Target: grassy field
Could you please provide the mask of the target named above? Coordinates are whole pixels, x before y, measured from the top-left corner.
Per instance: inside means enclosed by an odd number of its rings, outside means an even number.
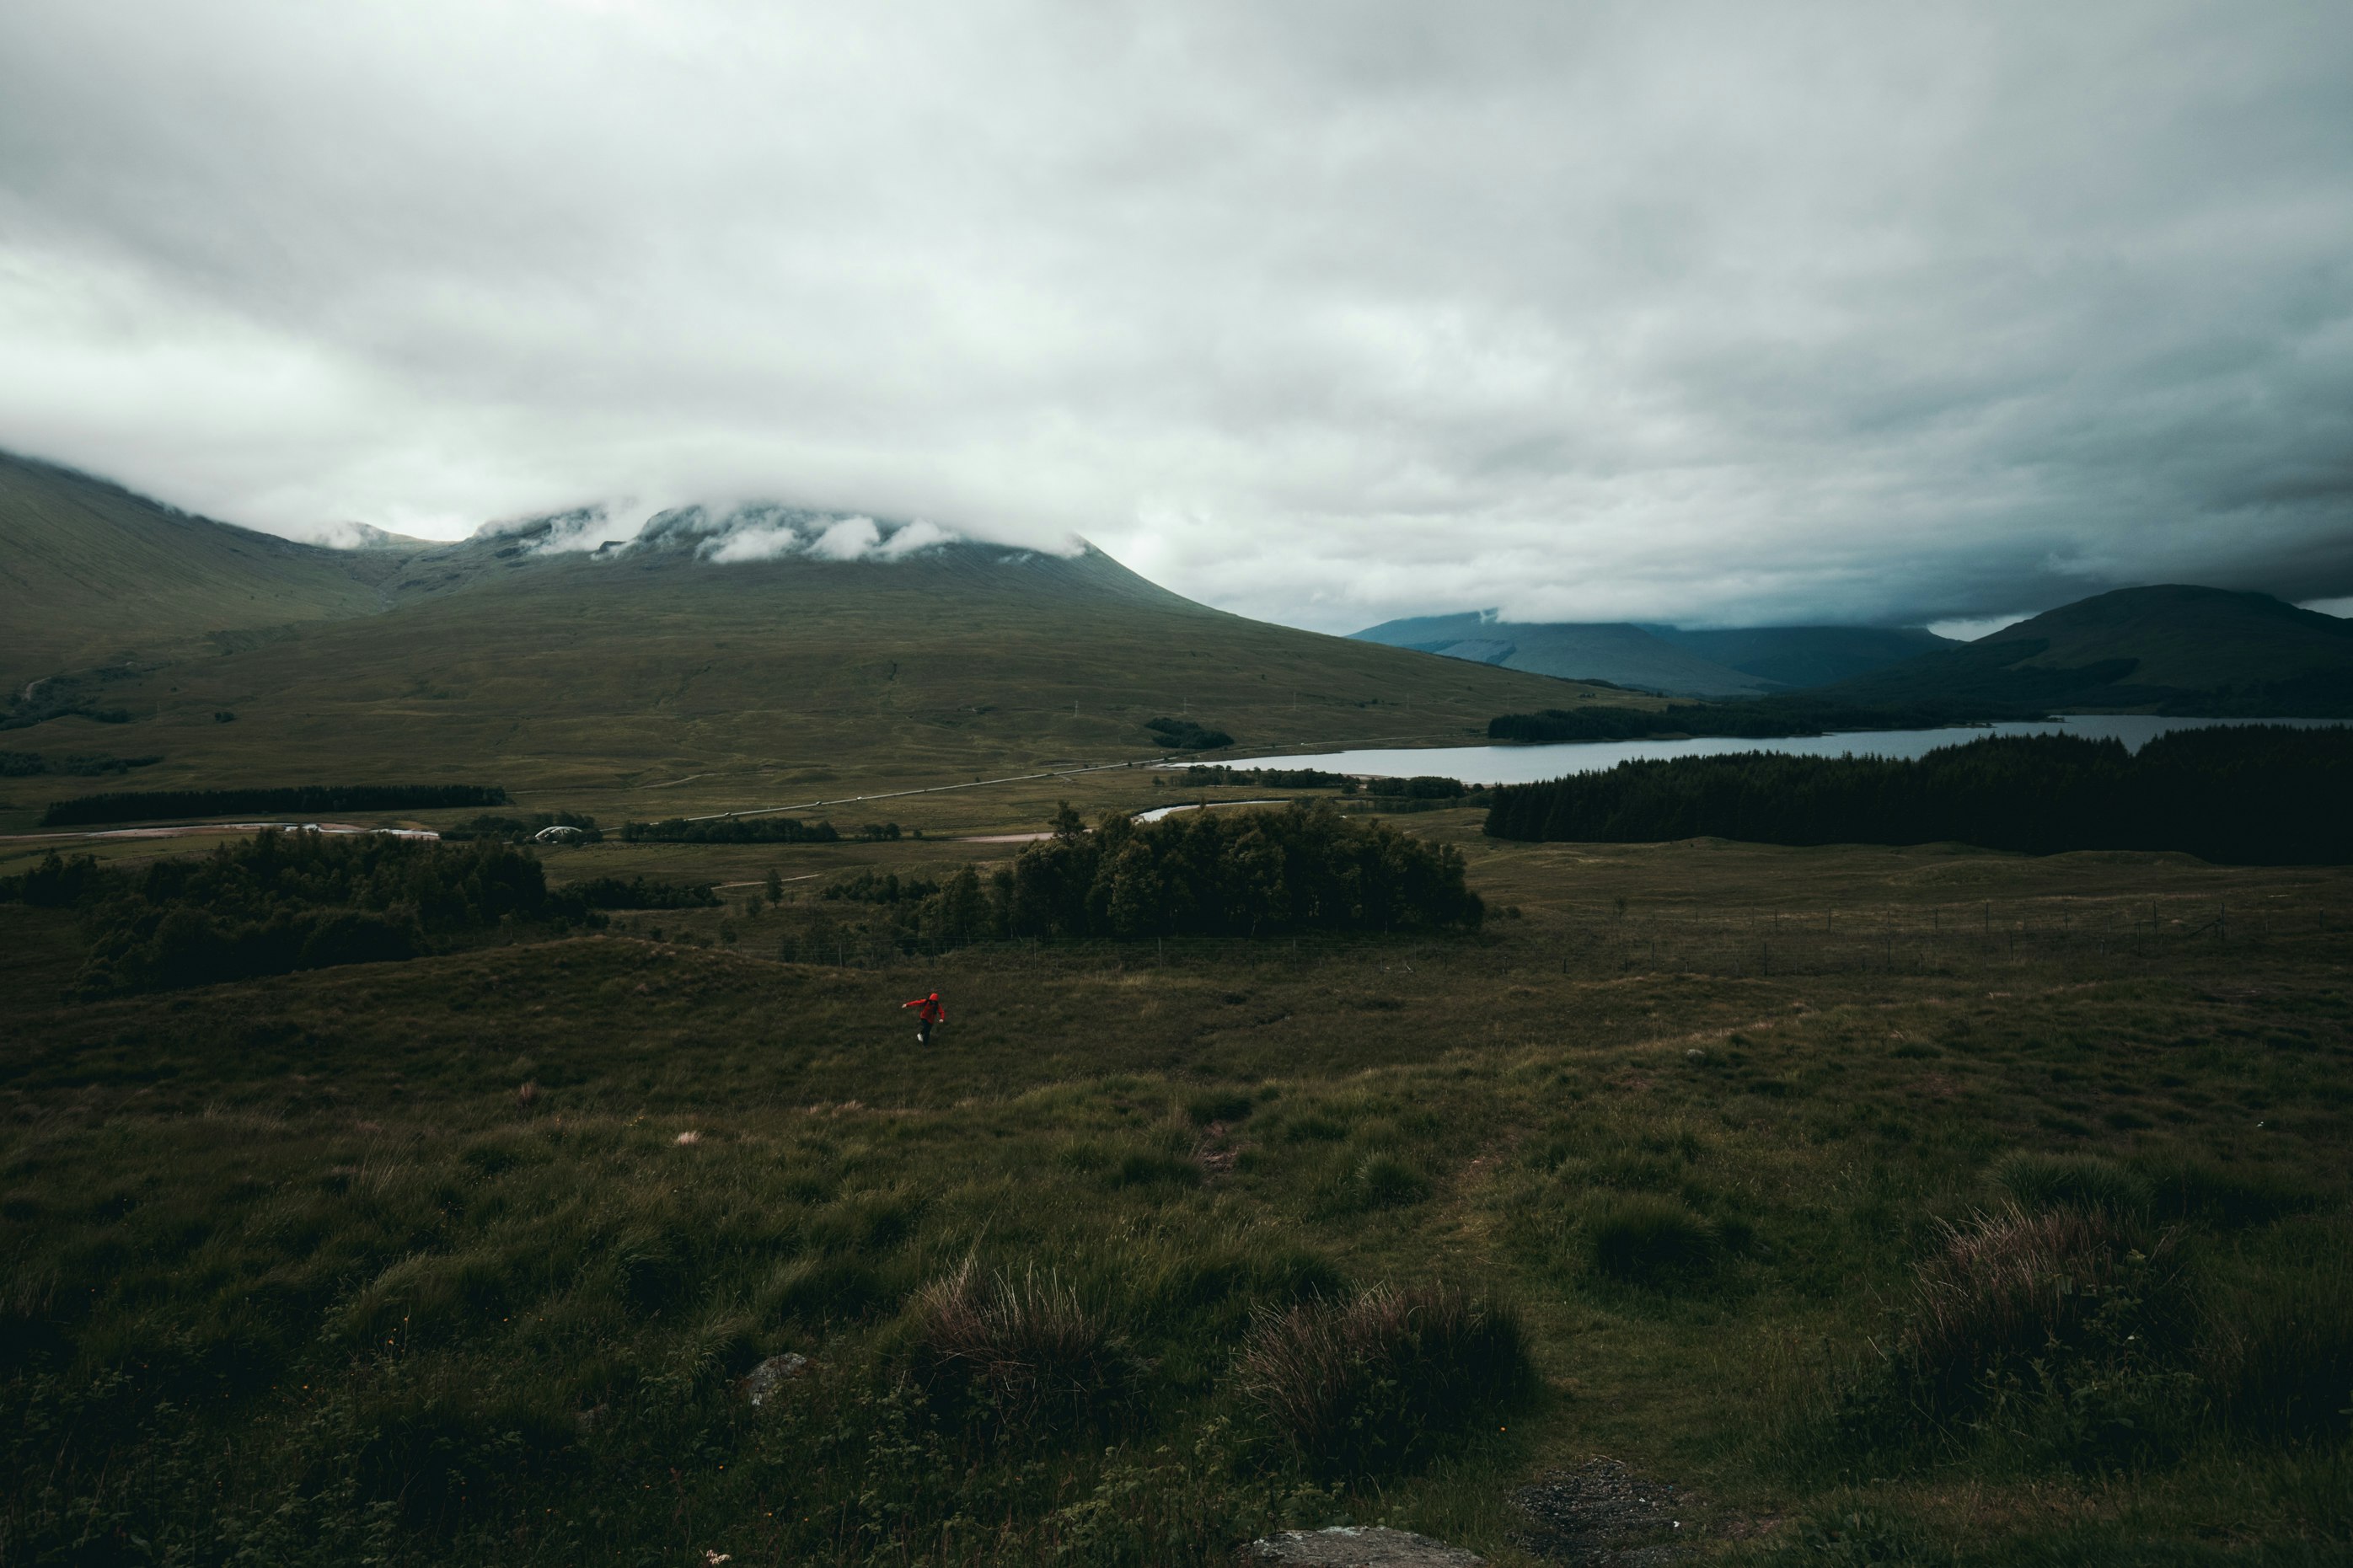
[[[2353,1468],[2327,1384],[2349,1352],[2353,873],[2220,868],[2176,856],[1492,843],[1465,809],[1397,819],[1464,848],[1491,917],[1475,937],[1283,943],[1017,944],[790,965],[773,956],[827,882],[861,868],[932,875],[1018,849],[947,837],[1043,826],[1058,788],[1092,810],[1177,797],[1128,773],[920,800],[896,816],[924,839],[816,847],[599,846],[549,854],[550,880],[646,873],[726,884],[726,908],[621,917],[601,935],[142,998],[62,1004],[79,942],[61,916],[0,905],[0,964],[16,1003],[0,1068],[9,1472],[0,1561],[115,1562],[756,1563],[1210,1562],[1272,1523],[1392,1522],[1528,1563],[1517,1487],[1605,1455],[1681,1491],[1669,1546],[1733,1562],[2338,1562],[2353,1536]],[[1448,1420],[1359,1390],[1358,1427],[1398,1439],[1339,1466],[1294,1447],[1265,1394],[1270,1346],[1314,1303],[1435,1284],[1489,1300],[1524,1332],[1535,1381]],[[2011,1206],[2123,1238],[2073,1335],[1936,1405],[1904,1381],[1925,1286],[1975,1216]],[[898,1002],[936,986],[950,1023],[923,1051]],[[738,1380],[788,1352],[808,1362],[754,1406]],[[750,905],[770,869],[791,880],[782,907]]]

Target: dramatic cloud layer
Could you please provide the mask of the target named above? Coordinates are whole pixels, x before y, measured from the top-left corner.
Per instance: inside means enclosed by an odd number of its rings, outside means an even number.
[[[2190,579],[2322,599],[2353,592],[2353,7],[2112,3],[1962,6],[1252,5],[775,7],[701,4],[106,5],[28,0],[0,10],[0,444],[91,468],[213,513],[301,534],[346,521],[451,536],[491,518],[599,504],[613,520],[737,495],[1050,545],[1076,531],[1179,590],[1243,611],[1324,627],[1487,605],[1517,618],[1995,619],[2126,582]],[[773,546],[857,554],[891,543],[853,531]]]

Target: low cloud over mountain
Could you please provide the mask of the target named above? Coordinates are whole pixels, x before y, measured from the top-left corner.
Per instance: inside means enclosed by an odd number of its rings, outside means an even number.
[[[735,529],[713,553],[896,549],[885,515],[1044,549],[1082,533],[1171,587],[1233,609],[1332,628],[1484,605],[1517,621],[1900,622],[2014,616],[2123,583],[2192,580],[2316,601],[2353,594],[2353,260],[2352,8],[2099,0],[2058,7],[1242,5],[754,10],[704,4],[478,8],[35,4],[0,15],[0,445],[81,465],[224,518],[296,533],[336,518],[445,539],[582,496],[776,496],[835,517],[826,531]]]

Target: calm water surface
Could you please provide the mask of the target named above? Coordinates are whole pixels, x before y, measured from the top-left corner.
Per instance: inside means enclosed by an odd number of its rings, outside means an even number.
[[[2114,737],[2134,752],[2161,732],[2225,724],[2263,723],[2306,727],[2338,725],[2348,721],[2293,719],[2222,719],[2134,715],[2078,715],[2061,720],[1910,731],[1862,731],[1760,739],[1714,737],[1532,745],[1488,745],[1447,748],[1352,750],[1330,753],[1236,759],[1229,766],[1311,768],[1358,775],[1398,777],[1423,775],[1451,777],[1469,784],[1528,783],[1607,769],[1629,760],[1757,752],[1821,756],[1861,755],[1910,759],[1939,747],[1960,744],[1996,734],[2069,733],[2095,739]]]

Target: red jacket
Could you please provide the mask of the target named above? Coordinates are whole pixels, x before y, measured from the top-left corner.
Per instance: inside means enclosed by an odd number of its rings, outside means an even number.
[[[902,1003],[902,1008],[919,1008],[919,1019],[929,1026],[944,1022],[944,1007],[935,994]]]

